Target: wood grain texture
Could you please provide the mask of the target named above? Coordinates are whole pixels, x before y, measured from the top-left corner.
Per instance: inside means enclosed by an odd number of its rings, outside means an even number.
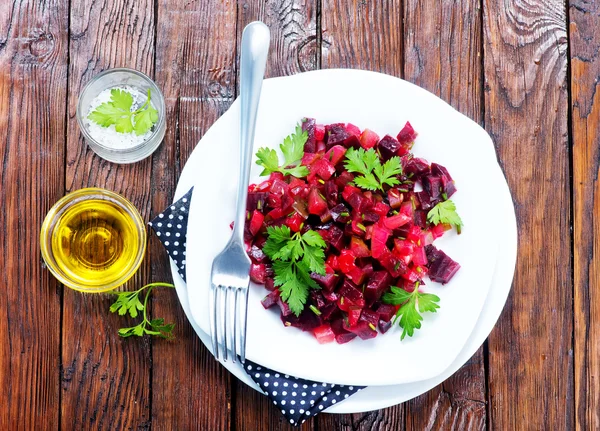
[[[237,31],[237,56],[239,60],[242,32],[245,26],[254,20],[260,20],[267,24],[271,32],[271,43],[266,71],[266,77],[284,76],[316,69],[319,56],[317,43],[316,0],[290,0],[261,2],[239,0],[238,4]],[[248,431],[280,429],[298,429],[292,427],[267,397],[255,391],[233,377],[236,401],[234,415],[235,429]],[[314,420],[310,419],[300,428],[304,430],[313,429]]]
[[[118,327],[131,326],[132,321],[123,317],[109,314],[108,309],[114,298],[108,295],[85,295],[65,288],[63,311],[63,362],[61,419],[63,427],[70,429],[148,429],[150,425],[150,379],[151,359],[149,340],[123,339],[117,336]],[[101,1],[88,1],[71,2],[70,57],[66,169],[66,190],[70,191],[88,186],[103,187],[124,195],[139,209],[144,219],[148,220],[151,196],[150,177],[152,164],[150,159],[130,165],[117,165],[100,159],[83,142],[75,117],[77,99],[83,87],[91,78],[104,69],[122,66],[134,68],[152,76],[154,63],[154,4],[153,0]],[[149,261],[146,261],[133,279],[122,288],[132,290],[147,281]]]
[[[176,176],[205,131],[230,105],[234,88],[235,25],[236,7],[234,2],[211,1],[183,2],[175,0],[162,0],[158,2],[157,23],[156,81],[163,90],[167,107],[167,134],[160,150],[154,155],[152,175],[152,210],[153,216],[166,208],[174,194]],[[223,430],[230,429],[231,405],[230,374],[217,363],[203,345],[184,315],[174,291],[163,291],[157,294],[153,303],[153,313],[176,323],[176,339],[170,343],[154,342],[152,348],[153,365],[152,380],[152,428],[160,430]],[[172,279],[165,250],[153,234],[149,256],[152,262],[152,276],[154,280]]]
[[[344,67],[365,69],[403,77],[403,15],[402,2],[391,0],[378,0],[370,2],[358,0],[323,0],[321,7],[322,47],[322,68]],[[386,430],[401,430],[405,428],[404,408],[402,404],[382,410],[352,415],[322,415],[317,418],[319,429]],[[364,128],[369,125],[357,125]]]
[[[59,390],[61,291],[59,285],[44,266],[40,257],[38,233],[46,213],[63,192],[63,163],[65,148],[64,140],[66,99],[68,6],[66,1],[22,1],[0,3],[0,158],[0,248],[0,276],[3,286],[0,292],[0,412],[0,429],[33,429],[40,423],[55,430],[59,423],[58,407],[60,400]]]
[[[600,90],[600,3],[591,1],[574,0],[569,3],[571,74],[573,177],[574,290],[575,328],[574,352],[576,412],[576,426],[578,430],[600,429],[600,295],[597,289],[600,283],[600,185],[598,178],[600,171]]]
[[[404,6],[404,43],[405,53],[404,70],[406,79],[432,92],[481,125],[483,121],[482,93],[483,89],[482,73],[481,16],[479,0],[446,1],[442,2],[432,0],[406,0]],[[418,430],[477,430],[486,428],[486,410],[485,375],[483,349],[481,349],[454,375],[434,389],[407,403],[405,412],[407,429]],[[415,150],[418,155],[418,141]]]
[[[493,429],[574,429],[574,411],[572,339],[573,325],[570,218],[570,191],[568,141],[567,45],[565,4],[561,1],[516,0],[512,2],[484,0],[485,126],[494,139],[515,202],[519,233],[519,253],[512,291],[503,314],[489,339],[489,370],[490,424]]]
[[[381,72],[400,77],[403,77],[403,26],[402,21],[403,13],[402,2],[397,0],[376,0],[372,1],[354,0],[322,0],[321,12],[322,44],[322,68],[357,68]]]

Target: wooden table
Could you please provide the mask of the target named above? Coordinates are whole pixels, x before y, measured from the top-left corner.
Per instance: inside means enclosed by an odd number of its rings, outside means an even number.
[[[61,287],[45,269],[39,254],[38,232],[45,213],[63,194],[87,186],[106,187],[130,198],[148,221],[171,201],[180,171],[201,136],[236,98],[240,36],[244,25],[259,18],[270,26],[273,38],[267,74],[274,77],[320,68],[346,67],[374,70],[401,77],[430,90],[485,127],[495,140],[498,156],[512,190],[519,226],[519,255],[511,298],[489,340],[461,370],[437,388],[407,403],[380,411],[344,416],[324,414],[304,425],[303,429],[414,429],[583,430],[600,429],[600,290],[600,187],[598,183],[600,148],[600,2],[593,0],[264,0],[98,0],[2,0],[0,4],[0,255],[0,429],[142,429],[269,430],[290,427],[268,400],[236,380],[213,360],[188,324],[173,291],[157,292],[151,312],[176,323],[176,341],[119,338],[116,333],[124,318],[107,313],[112,299],[105,295],[86,295]],[[74,114],[81,87],[100,71],[117,66],[132,67],[151,75],[166,94],[168,135],[153,157],[132,165],[117,165],[101,160],[84,145]],[[143,268],[128,287],[171,279],[166,254],[153,236]]]

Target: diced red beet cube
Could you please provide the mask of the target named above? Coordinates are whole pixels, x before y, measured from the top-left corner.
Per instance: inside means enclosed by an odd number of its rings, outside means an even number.
[[[358,289],[356,285],[349,280],[346,279],[342,285],[338,292],[341,297],[350,301],[352,306],[353,305],[357,306],[361,308],[364,307],[365,303],[362,291]]]
[[[373,211],[377,213],[380,217],[386,217],[388,213],[390,210],[390,206],[389,206],[383,202],[376,202],[374,206],[373,207]]]
[[[389,217],[383,219],[383,224],[387,229],[393,230],[402,226],[412,221],[413,218],[401,213],[396,215]]]
[[[366,210],[362,215],[364,224],[370,224],[375,223],[379,221],[381,217],[376,211],[372,210]]]
[[[273,291],[275,290],[274,279],[271,277],[266,277],[265,280],[265,286],[264,284],[265,289],[269,291]]]
[[[254,263],[262,263],[266,257],[264,253],[261,248],[255,245],[252,245],[250,250],[248,253],[249,256]]]
[[[322,179],[326,181],[330,179],[335,172],[335,167],[328,160],[324,159],[320,159],[314,163],[311,168],[311,171],[315,173]]]
[[[288,316],[293,313],[292,312],[288,304],[281,299],[281,297],[279,297],[277,303],[281,311],[281,316],[284,317]]]
[[[387,271],[375,271],[370,277],[365,289],[364,295],[366,300],[367,305],[372,305],[376,301],[380,299],[383,294],[390,286],[392,282],[392,278]]]
[[[390,205],[390,207],[394,209],[398,209],[402,203],[404,198],[404,195],[397,189],[393,188],[388,191],[388,198]]]
[[[340,313],[336,303],[334,302],[330,302],[324,306],[320,311],[321,311],[321,321],[329,321],[339,315]]]
[[[365,129],[362,133],[360,137],[360,143],[361,147],[367,150],[376,146],[379,141],[379,137],[376,133],[371,130],[367,129]]]
[[[397,155],[397,153],[400,147],[400,143],[396,139],[389,135],[385,135],[378,143],[378,149],[382,159],[386,161],[392,157]]]
[[[423,189],[430,195],[433,200],[441,198],[442,190],[442,181],[440,177],[430,175],[423,178],[422,182],[423,184]]]
[[[377,225],[373,225],[373,229],[371,241],[371,252],[372,256],[376,259],[383,255],[385,252],[389,252],[386,244],[391,232],[390,230],[384,227]]]
[[[317,315],[310,310],[305,310],[297,318],[294,314],[286,315],[288,316],[281,315],[281,319],[285,326],[291,326],[296,327],[304,331],[312,331],[317,327],[321,325],[320,320]]]
[[[352,186],[348,185],[347,184],[342,192],[342,196],[347,202],[351,195],[356,194],[360,194],[361,192],[359,188]]]
[[[453,181],[453,179],[449,173],[449,171],[443,166],[436,163],[432,163],[431,166],[431,171],[433,175],[441,177],[446,177],[448,180]]]
[[[336,293],[332,291],[323,290],[323,295],[328,301],[333,302],[337,302],[339,299],[339,295]]]
[[[414,212],[413,223],[421,228],[425,228],[427,225],[427,211],[421,210],[417,210]]]
[[[427,265],[428,261],[426,253],[424,247],[415,247],[413,254],[413,258],[412,260],[415,265]]]
[[[316,187],[314,187],[309,191],[308,202],[308,210],[310,214],[318,215],[319,216],[324,213],[327,209],[327,203],[325,199]]]
[[[395,243],[394,249],[397,255],[400,256],[412,256],[414,252],[415,244],[407,240],[395,239],[394,240],[394,245]]]
[[[295,212],[291,217],[287,217],[286,222],[285,224],[289,227],[292,232],[299,232],[301,229],[303,222],[304,224],[304,219],[299,213]]]
[[[336,335],[336,342],[339,344],[343,344],[347,343],[357,337],[357,334],[351,333],[352,332],[347,332],[343,334]]]
[[[372,325],[376,327],[378,323],[379,319],[379,314],[376,312],[365,308],[362,312],[360,316],[360,321],[366,321],[367,323],[371,323]]]
[[[250,221],[249,230],[252,235],[252,236],[256,236],[261,229],[264,221],[264,216],[260,211],[256,210],[254,210]]]
[[[284,175],[280,172],[272,172],[269,177],[269,181],[272,183],[276,181],[274,180],[284,181]]]
[[[352,269],[356,267],[355,262],[356,256],[349,250],[346,249],[342,250],[338,259],[338,267],[344,274],[348,274]]]
[[[361,192],[355,192],[348,196],[346,200],[347,202],[354,210],[359,211],[363,208],[365,199],[364,198]]]
[[[406,236],[407,239],[420,246],[421,244],[419,243],[421,239],[422,233],[421,228],[413,225]]]
[[[402,203],[399,210],[399,213],[407,216],[411,219],[413,219],[414,215],[414,209],[412,203],[413,202],[408,201]]]
[[[324,157],[324,160],[326,160],[330,162],[334,166],[338,164],[344,157],[347,150],[346,148],[340,145],[336,145],[332,147],[326,153]]]
[[[348,331],[344,327],[344,321],[341,319],[336,319],[331,322],[331,328],[334,333],[336,337],[336,342],[339,344],[344,344],[352,340],[357,337],[357,335]]]
[[[347,171],[343,171],[335,180],[337,186],[338,184],[338,187],[343,188],[350,182],[354,180],[354,175]]]
[[[379,261],[384,268],[389,272],[392,277],[396,278],[404,274],[408,269],[404,261],[403,261],[390,252],[388,251],[380,257]]]
[[[376,326],[371,323],[364,321],[359,321],[356,325],[349,327],[345,324],[344,328],[357,335],[362,339],[365,340],[373,338],[377,336]]]
[[[334,221],[337,222],[341,223],[345,223],[351,219],[349,209],[342,203],[339,204],[330,209],[330,212]]]
[[[331,148],[333,146],[338,144],[343,145],[346,140],[352,136],[346,129],[345,124],[341,123],[336,123],[325,126],[325,141],[327,145],[327,148]]]
[[[322,275],[315,273],[311,273],[310,277],[318,283],[324,290],[332,292],[340,278],[335,274],[328,274]]]
[[[358,285],[361,285],[365,280],[367,276],[366,272],[361,268],[357,267],[359,266],[354,266],[351,271],[347,274],[347,277],[354,283]]]
[[[416,192],[415,195],[416,196],[422,210],[427,211],[428,211],[434,207],[439,201],[440,200],[433,200],[429,194],[426,190],[421,190],[423,191]]]
[[[348,311],[347,315],[348,319],[348,326],[351,327],[355,326],[358,322],[361,315],[362,310],[360,307],[352,306]],[[347,329],[348,331],[348,328],[344,328]]]
[[[401,131],[397,134],[397,139],[401,144],[405,144],[413,142],[417,136],[417,134],[410,123],[411,122],[407,122]]]
[[[452,226],[448,224],[443,224],[441,223],[439,224],[431,227],[430,231],[431,231],[434,240],[439,238],[442,237],[445,232],[452,229]]]
[[[446,195],[445,198],[450,198],[457,190],[454,181],[450,180],[445,177],[441,177],[443,190]]]
[[[317,141],[315,135],[315,127],[316,123],[315,119],[311,118],[305,118],[302,122],[302,130],[307,132],[308,137],[306,142],[304,146],[304,151],[308,153],[314,153],[317,151],[316,144]]]
[[[317,290],[311,290],[310,292],[310,296],[314,305],[315,305],[317,309],[321,309],[326,303],[324,298],[321,292]]]
[[[382,334],[385,334],[392,326],[392,322],[390,321],[379,320],[378,326],[379,330]]]
[[[404,173],[408,175],[408,174],[412,174],[417,176],[421,176],[426,175],[430,173],[430,166],[426,160],[421,158],[412,158],[407,161],[404,167]]]
[[[331,328],[330,324],[324,324],[314,329],[313,330],[313,334],[316,338],[319,344],[324,344],[329,343],[335,340],[335,334]]]
[[[324,140],[325,134],[325,126],[321,124],[316,124],[315,127],[315,138],[317,142],[322,141]]]
[[[353,255],[357,258],[365,257],[369,257],[371,254],[368,247],[363,240],[355,236],[353,236],[350,241],[350,249]]]
[[[328,231],[327,235],[327,239],[331,246],[340,251],[343,249],[344,243],[344,232],[336,226],[332,226]]]
[[[413,283],[419,280],[420,280],[421,276],[414,269],[409,267],[401,275],[401,277],[410,282]]]
[[[280,296],[280,292],[278,290],[274,290],[263,298],[261,301],[261,303],[265,309],[269,309],[277,304]]]
[[[316,162],[318,160],[322,158],[322,155],[317,153],[311,153],[305,152],[302,159],[301,164],[302,165],[306,166],[310,166]]]
[[[432,245],[429,245],[425,248],[428,261],[429,277],[432,281],[439,282],[443,284],[448,283],[460,268],[460,265],[443,252]]]
[[[377,308],[377,312],[378,314],[380,319],[384,321],[390,321],[397,312],[399,306],[397,306],[389,304],[382,304]]]
[[[258,284],[264,284],[267,271],[266,270],[266,265],[264,264],[251,264],[250,271],[250,280]]]
[[[252,211],[256,210],[263,211],[266,206],[266,204],[269,194],[268,192],[249,192],[247,199],[247,210]]]
[[[346,125],[346,129],[350,134],[355,136],[359,138],[361,136],[361,132],[360,128],[355,125],[351,123],[347,123]]]

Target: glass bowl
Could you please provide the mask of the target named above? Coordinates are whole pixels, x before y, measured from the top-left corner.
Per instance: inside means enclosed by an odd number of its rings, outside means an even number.
[[[138,71],[127,68],[115,68],[101,72],[89,81],[80,94],[77,106],[76,117],[82,133],[89,147],[99,156],[111,162],[124,164],[136,162],[149,156],[158,148],[164,137],[166,128],[165,107],[164,96],[156,84],[146,75]],[[144,142],[128,148],[115,148],[101,143],[91,135],[88,125],[84,121],[93,100],[104,90],[119,86],[130,86],[145,94],[151,89],[151,101],[158,112],[158,120],[153,127],[152,133]]]
[[[53,206],[46,216],[41,228],[40,239],[41,253],[47,267],[60,282],[73,289],[84,292],[104,292],[114,289],[129,280],[138,269],[144,257],[146,246],[146,228],[143,220],[137,209],[125,198],[113,192],[98,188],[84,188],[66,195]]]

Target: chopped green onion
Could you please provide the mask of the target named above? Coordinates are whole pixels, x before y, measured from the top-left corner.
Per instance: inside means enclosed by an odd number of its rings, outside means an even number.
[[[367,325],[374,331],[376,331],[376,328],[374,324],[370,323]]]
[[[325,181],[321,179],[318,179],[318,182],[322,184],[325,184]]]
[[[311,310],[312,311],[318,316],[320,316],[322,314],[319,309],[315,307],[315,306],[311,304],[309,307]]]
[[[340,216],[344,217],[348,217],[351,215],[347,212],[343,212],[339,214],[341,215]]]
[[[359,223],[356,224],[358,228],[365,232],[366,232],[366,228],[363,224]]]
[[[262,204],[260,200],[258,200],[257,203],[257,209],[260,210],[261,210]]]

